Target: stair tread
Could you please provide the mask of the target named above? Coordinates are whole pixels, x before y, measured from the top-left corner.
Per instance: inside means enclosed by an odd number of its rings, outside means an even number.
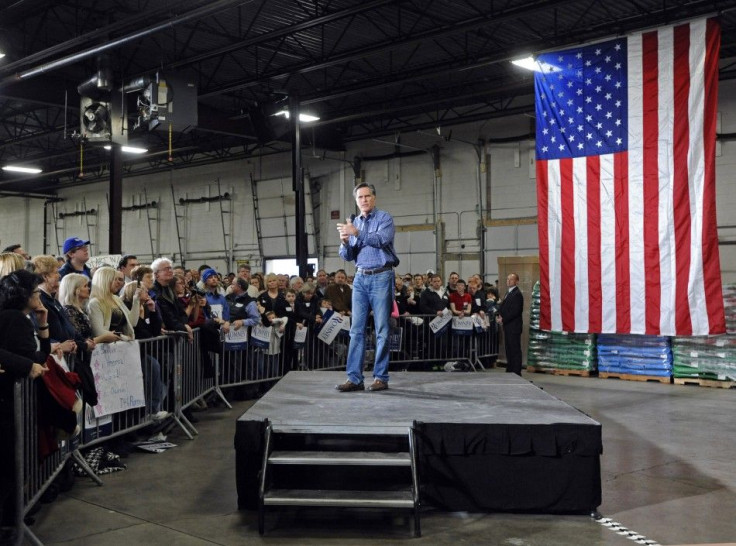
[[[406,452],[390,452],[352,451],[348,452],[330,451],[274,451],[269,457],[269,464],[307,464],[336,465],[340,464],[349,465],[385,466],[411,466],[410,454]]]
[[[280,434],[315,434],[365,436],[398,436],[407,437],[411,428],[411,423],[403,424],[393,424],[362,426],[347,425],[305,424],[271,423],[272,432]]]
[[[387,491],[323,490],[276,489],[268,491],[264,494],[263,502],[267,505],[319,506],[382,507],[397,507],[414,508],[414,502],[411,487],[403,489]]]

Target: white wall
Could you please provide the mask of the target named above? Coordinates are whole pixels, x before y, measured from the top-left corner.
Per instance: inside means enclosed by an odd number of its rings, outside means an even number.
[[[353,168],[348,162],[361,155],[364,180],[377,186],[378,206],[391,211],[398,227],[432,224],[436,218],[444,222],[445,250],[455,256],[444,264],[445,272],[458,271],[463,278],[480,271],[478,226],[480,207],[496,223],[486,229],[486,279],[496,280],[498,255],[537,255],[537,225],[528,221],[536,217],[536,182],[534,178],[533,143],[527,140],[494,144],[493,140],[525,135],[530,131],[531,119],[525,115],[452,128],[451,137],[449,129],[403,134],[398,144],[390,137],[351,144],[344,154],[328,153],[329,159],[312,158],[305,152],[304,164],[311,177],[319,180],[321,205],[315,222],[321,232],[320,264],[330,271],[345,265],[337,255],[338,238],[331,210],[343,219],[355,211],[352,198]],[[233,241],[223,242],[221,214],[217,203],[189,205],[180,223],[189,267],[206,262],[225,271],[225,246],[234,248],[234,259],[249,259],[256,269],[261,268],[253,208],[251,177],[259,181],[259,209],[263,218],[264,254],[268,257],[283,256],[284,217],[293,237],[293,199],[290,194],[290,154],[177,170],[161,175],[124,179],[123,205],[143,203],[144,188],[150,201],[158,201],[158,221],[153,222],[155,243],[154,254],[179,257],[171,184],[175,186],[175,199],[217,195],[217,178],[222,192],[232,194],[231,215],[226,215],[226,230],[233,233]],[[43,200],[4,197],[0,201],[0,246],[21,242],[31,254],[43,252]],[[719,142],[717,162],[717,209],[720,240],[736,242],[736,140]],[[98,184],[59,190],[59,211],[70,212],[93,208],[99,211],[90,230],[94,253],[108,253],[107,183]],[[395,245],[402,261],[399,271],[423,272],[437,268],[433,231],[398,231]],[[123,250],[147,258],[152,254],[146,211],[123,212]],[[736,133],[736,82],[721,83],[719,133]],[[440,145],[441,167],[437,183],[430,154],[425,154],[373,161],[369,157],[428,149]],[[721,266],[725,282],[736,282],[736,245],[721,245]],[[83,218],[66,218],[59,238],[74,235],[86,237],[88,228]],[[486,167],[482,170],[475,146],[480,138],[490,142],[485,145]],[[49,223],[50,253],[56,253],[56,233]],[[489,188],[491,209],[486,211]],[[288,249],[293,253],[293,240]]]

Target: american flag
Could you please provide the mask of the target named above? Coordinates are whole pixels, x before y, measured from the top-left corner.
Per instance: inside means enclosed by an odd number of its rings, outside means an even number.
[[[541,301],[540,327],[547,330],[665,335],[701,335],[725,332],[715,208],[715,136],[720,28],[714,19],[703,19],[538,56],[535,76],[536,108],[536,142]]]

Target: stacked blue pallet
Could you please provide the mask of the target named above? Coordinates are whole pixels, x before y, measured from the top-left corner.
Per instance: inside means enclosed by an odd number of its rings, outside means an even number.
[[[669,338],[660,336],[599,334],[598,339],[598,367],[599,373],[606,373],[665,377],[672,376],[673,358]]]

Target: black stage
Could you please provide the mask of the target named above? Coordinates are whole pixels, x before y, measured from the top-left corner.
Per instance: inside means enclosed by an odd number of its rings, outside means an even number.
[[[421,504],[454,511],[517,511],[547,513],[589,513],[601,504],[600,455],[602,451],[601,424],[514,374],[490,372],[480,373],[405,372],[391,374],[389,390],[377,393],[365,392],[338,393],[333,386],[346,380],[344,372],[317,372],[290,372],[261,399],[238,419],[235,438],[237,460],[236,477],[240,509],[257,509],[257,476],[262,463],[265,422],[293,426],[354,427],[357,435],[363,427],[406,428],[416,421]]]

